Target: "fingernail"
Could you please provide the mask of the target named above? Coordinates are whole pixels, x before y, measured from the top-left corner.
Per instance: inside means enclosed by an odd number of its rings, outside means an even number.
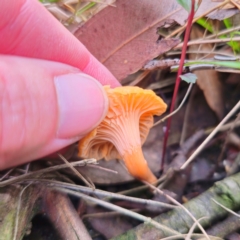
[[[55,84],[58,102],[59,116],[59,125],[57,133],[57,138],[77,138],[77,137],[85,134],[93,129],[102,121],[105,116],[108,109],[108,99],[105,93],[101,84],[96,80],[90,76],[82,73],[75,74],[71,74],[63,75],[55,77],[54,82]]]

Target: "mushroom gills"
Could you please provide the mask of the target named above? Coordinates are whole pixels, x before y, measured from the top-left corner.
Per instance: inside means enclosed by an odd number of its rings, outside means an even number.
[[[166,111],[167,106],[160,97],[157,96],[153,91],[142,89],[138,87],[133,87],[127,86],[123,87],[119,87],[112,89],[108,86],[104,86],[104,88],[109,100],[109,107],[107,115],[99,125],[92,131],[79,141],[79,156],[85,158],[95,158],[98,160],[104,158],[107,160],[116,159],[122,159],[124,162],[130,174],[138,179],[153,183],[157,180],[156,178],[149,168],[143,154],[141,146],[142,146],[146,139],[150,129],[153,125],[153,115],[160,115]]]

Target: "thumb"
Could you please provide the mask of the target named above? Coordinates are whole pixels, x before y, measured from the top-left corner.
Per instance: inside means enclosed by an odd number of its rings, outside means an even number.
[[[101,84],[91,77],[82,73],[76,68],[60,63],[41,60],[0,55],[0,157],[0,169],[4,169],[12,166],[21,164],[41,157],[47,155],[75,142],[92,129],[99,124],[106,114],[108,107],[108,101]]]

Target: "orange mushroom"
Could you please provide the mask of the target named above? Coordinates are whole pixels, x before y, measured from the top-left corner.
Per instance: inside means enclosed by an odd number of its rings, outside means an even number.
[[[119,87],[112,89],[108,86],[104,87],[109,99],[109,110],[104,120],[92,131],[82,139],[79,141],[79,156],[85,158],[95,158],[98,160],[104,158],[107,160],[114,159],[123,159],[130,174],[139,179],[147,181],[151,183],[155,182],[156,178],[149,168],[145,159],[144,158],[141,145],[145,142],[149,131],[153,124],[153,115],[160,115],[165,112],[167,106],[160,97],[158,97],[152,90],[145,90],[138,87],[132,87],[128,86],[124,87]]]

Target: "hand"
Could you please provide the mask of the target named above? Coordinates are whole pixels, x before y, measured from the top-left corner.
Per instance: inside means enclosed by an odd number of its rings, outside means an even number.
[[[52,153],[76,141],[96,126],[104,117],[107,111],[108,101],[101,84],[107,84],[115,87],[119,85],[117,81],[105,67],[99,63],[77,39],[70,33],[36,0],[18,0],[13,3],[8,0],[2,0],[0,10],[1,19],[0,24],[0,147],[0,170],[30,161]]]

